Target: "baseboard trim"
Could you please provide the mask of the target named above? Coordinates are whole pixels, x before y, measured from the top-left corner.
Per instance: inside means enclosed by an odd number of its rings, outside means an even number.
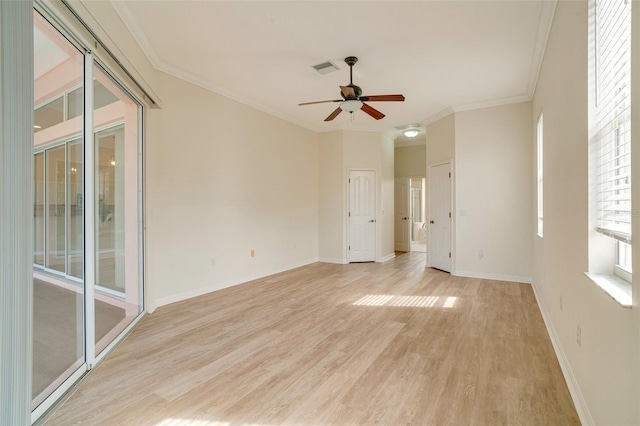
[[[314,258],[259,273],[230,280],[217,284],[199,288],[171,296],[158,299],[152,305],[153,310],[149,309],[150,314],[159,307],[186,300],[226,288],[245,283],[254,280],[262,278],[318,262],[319,258]]]
[[[464,277],[494,280],[522,283],[531,284],[532,282],[532,277],[522,276],[508,275],[485,273],[481,272],[465,271],[455,270],[450,273],[455,276]]]
[[[332,258],[319,258],[318,260],[319,262],[337,264],[347,264],[349,263],[348,260],[344,259]]]
[[[393,259],[396,257],[395,253],[391,253],[376,260],[377,263],[380,263],[385,262],[389,260]]]
[[[595,425],[595,423],[573,372],[570,364],[565,354],[557,334],[539,294],[536,287],[535,283],[532,283],[532,288],[551,341],[562,371],[577,412],[582,425]]]

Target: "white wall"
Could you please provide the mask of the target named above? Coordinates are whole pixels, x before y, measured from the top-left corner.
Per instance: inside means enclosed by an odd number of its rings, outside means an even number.
[[[426,129],[426,162],[427,170],[430,164],[453,159],[455,155],[455,114],[452,113],[428,125]]]
[[[383,210],[383,200],[386,200],[386,205],[393,203],[394,197],[393,170],[391,170],[393,162],[393,151],[391,138],[376,132],[350,131],[343,131],[344,178],[346,183],[348,169],[371,169],[376,171],[377,187],[377,216],[376,261],[385,260],[394,255],[394,249],[393,244],[389,244],[389,239],[393,240],[393,207],[389,210]],[[344,210],[345,217],[347,217],[348,209],[348,200],[345,199]]]
[[[377,182],[376,196],[377,200],[376,261],[383,261],[394,256],[393,237],[393,195],[394,185],[393,181],[394,157],[393,142],[392,137],[375,132],[349,131],[338,131],[319,134],[319,204],[320,208],[319,219],[319,257],[321,261],[337,263],[348,263],[348,199],[347,182],[349,169],[366,169],[375,170]]]
[[[154,302],[159,305],[263,276],[318,260],[318,137],[315,133],[163,73],[161,91],[164,104],[163,109],[149,114],[148,126],[153,128],[146,149],[147,179],[147,279],[153,290]],[[250,250],[255,250],[255,257],[250,257]]]
[[[531,102],[455,113],[455,130],[456,244],[456,267],[453,275],[467,275],[526,282],[531,282],[532,256],[532,237],[531,233],[532,197],[531,179],[532,167],[532,151]]]
[[[419,145],[415,146],[396,147],[394,160],[395,174],[395,178],[410,177],[426,177],[426,145]]]
[[[583,422],[601,424],[639,424],[640,379],[639,328],[637,309],[639,285],[638,274],[634,275],[633,289],[635,298],[634,310],[624,309],[583,275],[588,269],[588,212],[587,165],[588,143],[587,100],[588,42],[587,33],[588,13],[587,2],[559,1],[534,98],[531,119],[534,124],[540,112],[544,114],[544,238],[534,237],[534,286],[541,309],[547,321],[579,412]],[[632,184],[634,201],[640,199],[637,173]],[[535,201],[532,205],[530,232],[535,233]],[[582,346],[577,345],[576,332],[579,324],[582,331]],[[634,266],[638,265],[639,250],[634,250]],[[533,168],[531,168],[532,188],[535,181]]]
[[[346,263],[346,237],[344,209],[346,190],[343,154],[343,131],[321,133],[319,137],[319,250],[319,260],[334,263]]]

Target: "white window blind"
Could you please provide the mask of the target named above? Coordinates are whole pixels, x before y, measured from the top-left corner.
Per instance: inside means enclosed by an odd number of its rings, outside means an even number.
[[[596,145],[597,216],[598,220],[597,228],[599,232],[624,242],[631,242],[631,199],[630,180],[631,158],[630,112],[631,54],[630,48],[631,0],[600,0],[596,2],[595,41],[595,86],[596,102],[595,109],[596,127],[593,141]]]

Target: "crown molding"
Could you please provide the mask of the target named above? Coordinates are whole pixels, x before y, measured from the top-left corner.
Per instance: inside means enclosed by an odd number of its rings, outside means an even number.
[[[528,96],[532,99],[535,92],[545,54],[555,15],[557,4],[557,0],[542,1],[542,7],[539,20],[536,38],[536,43],[534,49],[534,55],[532,59],[531,67],[527,91]]]
[[[442,110],[430,116],[424,120],[420,122],[422,126],[427,126],[455,112],[453,107],[449,107],[447,108]]]
[[[322,127],[316,126],[236,94],[172,65],[162,60],[142,30],[134,24],[135,20],[125,2],[109,1],[154,67],[159,70],[175,77],[192,83],[198,86],[286,121],[317,133],[325,133],[335,131],[362,131],[378,133],[390,133],[394,138],[398,136],[393,130],[375,130],[343,124],[329,127]],[[423,126],[427,126],[453,113],[531,101],[536,87],[557,4],[557,0],[543,1],[537,32],[536,41],[527,90],[527,94],[510,97],[457,105],[446,108],[428,117],[419,123]],[[396,145],[400,146],[412,146],[410,145]]]
[[[512,104],[531,101],[532,97],[525,95],[515,96],[478,102],[459,105],[452,107],[453,111],[457,113],[471,110],[487,108],[495,107]]]
[[[317,133],[320,133],[321,129],[308,123],[295,118],[289,115],[250,100],[213,84],[201,78],[172,65],[161,59],[144,32],[139,27],[134,24],[135,20],[132,14],[124,2],[119,2],[111,1],[111,4],[127,28],[139,45],[151,63],[156,69],[172,76],[189,82],[203,88],[276,117]]]

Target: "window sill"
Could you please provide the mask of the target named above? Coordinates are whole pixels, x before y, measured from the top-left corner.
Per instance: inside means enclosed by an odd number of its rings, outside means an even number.
[[[621,306],[628,309],[632,308],[632,288],[630,283],[614,275],[596,274],[585,272],[585,275],[601,289]]]

